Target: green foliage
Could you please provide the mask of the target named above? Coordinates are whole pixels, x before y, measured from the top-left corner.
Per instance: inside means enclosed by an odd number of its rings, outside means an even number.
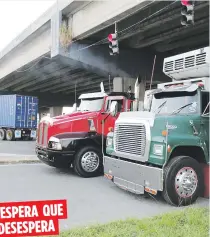
[[[67,50],[72,41],[72,33],[68,26],[67,26],[66,22],[63,22],[60,28],[60,43],[62,47],[66,50]]]
[[[87,227],[73,229],[69,231],[63,232],[59,235],[62,237],[184,237],[209,237],[209,210],[206,208],[195,208],[189,207],[181,210],[168,213],[150,218],[140,220],[136,219],[128,219],[124,221],[120,220],[103,225],[98,225]]]

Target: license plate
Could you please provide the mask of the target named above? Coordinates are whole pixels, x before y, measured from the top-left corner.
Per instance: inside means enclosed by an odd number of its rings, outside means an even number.
[[[32,138],[36,138],[36,131],[31,131],[31,136]]]
[[[15,138],[21,138],[21,130],[15,130]]]

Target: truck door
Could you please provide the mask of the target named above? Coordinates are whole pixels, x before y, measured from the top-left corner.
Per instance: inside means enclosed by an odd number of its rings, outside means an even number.
[[[209,92],[203,92],[201,93],[201,97],[202,113],[201,118],[202,132],[202,136],[205,143],[206,149],[208,153],[208,157],[209,155],[209,105]]]
[[[104,132],[106,135],[109,131],[110,126],[111,127],[114,128],[114,126],[115,122],[118,117],[120,113],[124,111],[126,106],[125,102],[125,98],[121,96],[117,97],[108,97],[106,101],[104,110],[106,113],[108,115],[110,111],[110,107],[112,102],[115,101],[118,103],[118,112],[116,117],[112,117],[111,115],[108,116],[105,122],[104,127]]]

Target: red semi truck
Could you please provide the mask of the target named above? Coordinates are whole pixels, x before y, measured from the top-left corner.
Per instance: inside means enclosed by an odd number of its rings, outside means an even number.
[[[107,95],[104,91],[102,86],[101,88],[101,92],[83,94],[79,97],[80,101],[80,106],[76,111],[70,114],[49,118],[45,118],[40,121],[37,132],[36,153],[38,158],[47,165],[60,168],[73,166],[75,172],[82,177],[93,177],[103,173],[103,160],[102,147],[105,148],[106,142],[106,136],[110,129],[114,127],[114,124],[120,112],[131,111],[135,97],[133,93],[116,92],[112,92]],[[110,107],[113,101],[118,102],[118,113],[116,117],[110,116]],[[105,126],[101,126],[103,122]]]

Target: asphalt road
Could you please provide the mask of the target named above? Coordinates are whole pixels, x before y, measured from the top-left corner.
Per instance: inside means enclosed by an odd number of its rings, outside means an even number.
[[[26,156],[27,155],[32,156],[30,155],[35,155],[35,141],[0,141],[0,156],[9,155],[11,156],[16,155],[22,155]]]
[[[68,219],[66,220],[60,221],[61,230],[71,228],[77,226],[98,223],[103,223],[119,219],[124,219],[130,217],[136,217],[140,218],[147,217],[172,210],[177,210],[178,208],[170,206],[160,199],[146,198],[128,193],[125,191],[120,189],[103,177],[99,177],[88,179],[84,179],[77,176],[70,170],[68,171],[60,170],[41,164],[19,164],[15,165],[0,165],[0,183],[1,189],[0,202],[15,201],[61,199],[67,199],[68,205]],[[208,200],[206,199],[200,198],[196,204],[197,205],[208,206]]]

